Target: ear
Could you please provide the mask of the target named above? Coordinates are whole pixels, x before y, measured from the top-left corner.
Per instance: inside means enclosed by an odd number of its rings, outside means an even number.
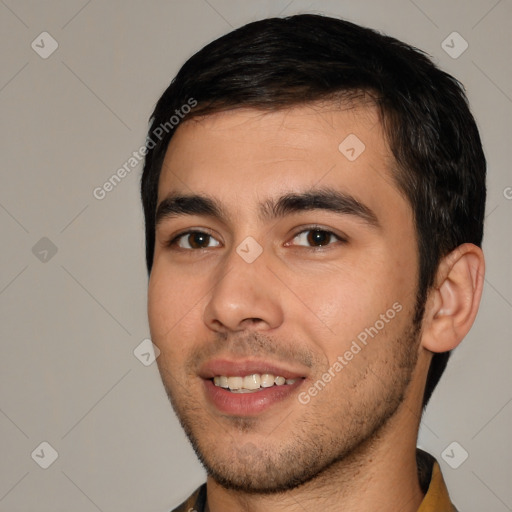
[[[434,285],[429,295],[425,311],[421,344],[425,349],[437,353],[444,352],[454,349],[462,340],[470,329],[475,319],[479,306],[483,288],[485,268],[484,256],[482,250],[474,244],[467,243],[458,247],[442,259],[438,267]]]

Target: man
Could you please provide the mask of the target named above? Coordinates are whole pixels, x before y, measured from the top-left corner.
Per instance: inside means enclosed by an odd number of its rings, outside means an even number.
[[[207,482],[175,511],[437,511],[454,511],[436,460],[415,447],[421,415],[445,367],[450,351],[462,341],[475,319],[483,287],[484,259],[481,248],[485,198],[485,161],[478,132],[460,83],[435,67],[424,54],[396,40],[344,21],[313,14],[253,22],[211,43],[188,60],[159,101],[153,114],[142,181],[142,197],[146,220],[147,263],[149,274],[148,310],[152,340],[161,352],[157,362],[166,392],[207,474]]]

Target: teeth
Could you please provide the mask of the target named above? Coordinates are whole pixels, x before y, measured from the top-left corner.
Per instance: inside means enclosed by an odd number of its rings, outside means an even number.
[[[243,379],[243,388],[250,390],[260,389],[261,378],[260,375],[256,374],[252,374],[254,375],[245,376]]]
[[[241,377],[229,377],[227,378],[228,382],[228,386],[230,390],[237,390],[242,388],[243,386],[243,378]]]
[[[242,377],[240,376],[214,376],[213,381],[215,386],[224,388],[236,393],[246,393],[274,386],[291,385],[295,383],[298,379],[286,379],[281,376],[275,376],[271,374],[253,374]]]
[[[270,374],[262,374],[261,377],[261,387],[265,388],[270,387],[274,385],[274,375]]]
[[[228,382],[228,378],[225,376],[215,376],[214,379],[214,384],[219,387],[226,388],[228,388],[229,387]]]

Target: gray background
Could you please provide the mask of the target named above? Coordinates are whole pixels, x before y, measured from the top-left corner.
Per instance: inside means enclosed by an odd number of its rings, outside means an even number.
[[[512,416],[511,351],[512,283],[510,225],[512,210],[512,177],[509,158],[512,111],[511,33],[512,7],[511,0],[449,1],[403,0],[379,1],[237,1],[233,0],[147,1],[28,1],[0,0],[0,38],[2,46],[0,87],[1,157],[0,224],[2,237],[0,291],[0,511],[166,511],[186,497],[205,477],[175,418],[161,384],[156,365],[144,366],[133,351],[149,334],[146,317],[146,277],[144,263],[143,221],[138,195],[140,163],[102,201],[92,195],[144,142],[148,117],[156,101],[185,59],[211,40],[244,23],[263,17],[314,11],[336,15],[389,33],[427,51],[437,63],[464,83],[481,130],[489,166],[485,245],[487,272],[482,306],[475,325],[452,359],[422,422],[419,445],[438,457],[454,501],[461,511],[512,511],[512,445],[509,434]],[[444,50],[441,43],[455,30],[470,44],[466,51],[455,59]],[[52,48],[45,30],[58,42],[58,49],[45,60],[30,46],[33,40],[41,53]],[[40,443],[48,442],[59,455],[46,470],[39,465],[51,461],[51,450]],[[447,39],[453,53],[461,49],[462,40]],[[456,469],[451,468],[462,460],[466,451],[470,456]]]

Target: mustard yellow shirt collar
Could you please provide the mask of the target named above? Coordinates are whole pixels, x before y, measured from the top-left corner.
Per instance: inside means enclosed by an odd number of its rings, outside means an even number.
[[[426,494],[417,512],[457,512],[449,497],[448,491],[446,486],[438,463],[434,460],[432,472],[431,480]]]

